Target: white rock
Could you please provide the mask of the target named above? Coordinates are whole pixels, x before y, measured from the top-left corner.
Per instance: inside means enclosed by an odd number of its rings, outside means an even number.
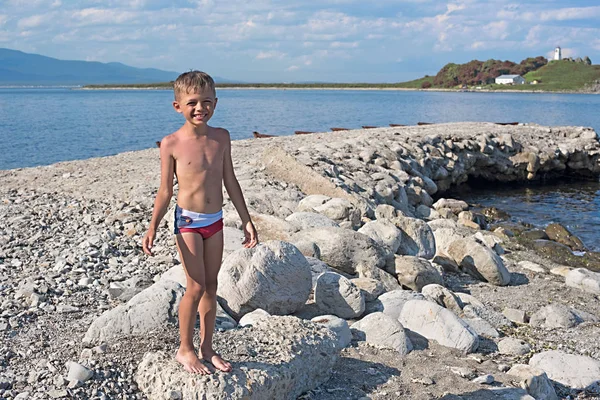
[[[409,256],[395,256],[395,273],[397,276],[399,282],[403,285],[415,291],[420,291],[425,286],[431,284],[442,284],[443,280],[440,273],[428,260],[417,257]]]
[[[531,346],[526,342],[522,340],[514,338],[509,337],[501,340],[498,344],[498,350],[500,354],[513,355],[525,355],[531,351]]]
[[[378,298],[381,294],[385,293],[386,290],[382,282],[378,280],[370,278],[356,278],[349,280],[362,291],[366,302],[373,301]]]
[[[318,246],[320,253],[320,259],[325,262],[331,267],[349,274],[355,274],[357,271],[357,264],[365,264],[379,268],[385,267],[389,251],[387,251],[366,235],[351,230],[332,227],[326,227],[324,228],[315,228],[301,231],[293,235],[292,242],[303,241],[312,241]]]
[[[430,259],[434,257],[436,249],[435,240],[433,232],[428,224],[424,221],[419,219],[407,217],[398,217],[393,221],[402,233],[402,237],[400,245],[396,253],[400,255],[418,256],[426,259]]]
[[[461,268],[471,275],[478,279],[484,280],[495,285],[504,286],[510,284],[510,274],[504,265],[503,261],[494,251],[472,239],[461,239],[451,243],[448,248],[448,253]]]
[[[468,324],[470,328],[480,336],[488,338],[499,338],[500,336],[499,332],[488,322],[481,318],[462,318]]]
[[[377,312],[381,312],[395,319],[399,319],[403,306],[410,300],[423,300],[426,298],[421,294],[413,291],[399,289],[387,292],[378,297],[378,299],[368,304],[367,311],[368,313]]]
[[[434,209],[438,210],[442,208],[446,208],[450,209],[457,214],[461,211],[465,211],[469,207],[467,203],[461,200],[449,199],[441,198],[432,205]]]
[[[549,378],[555,381],[574,389],[584,389],[592,385],[600,380],[600,361],[584,356],[572,355],[560,351],[552,350],[536,354],[529,360],[529,365],[545,372]]]
[[[507,318],[511,321],[518,324],[525,324],[527,323],[529,319],[525,311],[517,309],[509,308],[505,308],[502,313]]]
[[[338,338],[340,347],[344,348],[350,345],[352,338],[352,334],[349,326],[347,321],[334,315],[323,315],[312,318],[311,321],[321,325],[325,326],[334,332]]]
[[[332,369],[337,360],[339,350],[338,339],[332,331],[311,322],[292,317],[275,316],[260,320],[255,326],[228,332],[226,345],[235,348],[257,350],[258,345],[269,350],[260,353],[260,357],[254,356],[238,356],[235,350],[223,348],[225,355],[235,367],[230,373],[218,373],[202,378],[187,372],[174,359],[173,355],[162,352],[146,354],[138,366],[134,379],[141,391],[150,399],[165,399],[164,395],[174,391],[180,393],[183,399],[193,399],[204,398],[214,400],[243,399],[252,400],[279,399],[295,399],[302,394],[315,388],[330,379]]]
[[[217,293],[220,297],[220,303],[227,312],[235,318],[240,318],[245,314],[259,308],[275,315],[290,314],[302,307],[308,299],[312,288],[310,267],[306,259],[297,248],[287,242],[273,241],[267,241],[253,248],[238,250],[225,259],[220,270],[218,278],[219,284]]]
[[[489,384],[487,385],[494,383],[495,379],[493,376],[493,375],[488,374],[486,375],[480,376],[472,380],[473,383],[482,384]]]
[[[323,204],[331,199],[330,197],[323,195],[309,195],[300,201],[297,207],[296,212],[313,212],[314,208],[319,206]]]
[[[402,309],[399,320],[405,328],[409,329],[429,339],[437,341],[441,345],[458,349],[466,353],[472,352],[476,350],[479,344],[478,335],[463,321],[452,312],[432,302],[421,300],[408,300]]]
[[[403,235],[401,231],[391,222],[387,220],[377,220],[368,222],[359,229],[358,232],[364,234],[380,244],[389,247],[393,253],[396,253],[401,243]]]
[[[81,382],[85,382],[93,377],[94,372],[79,363],[73,362],[67,362],[68,373],[67,378],[69,380],[76,380]]]
[[[331,219],[324,215],[312,212],[296,212],[285,218],[285,220],[291,223],[295,224],[300,227],[301,230],[313,228],[324,227],[339,227],[339,224]]]
[[[362,315],[365,310],[365,303],[364,296],[359,288],[358,288],[348,279],[336,273],[330,272],[325,272],[318,277],[314,296],[317,307],[322,311],[346,319],[356,318]]]
[[[377,312],[368,315],[359,321],[351,325],[351,328],[361,332],[364,339],[367,343],[377,346],[396,350],[403,355],[407,354],[413,349],[411,341],[406,335],[402,324],[397,320],[381,312]]]
[[[520,380],[521,386],[532,396],[536,399],[551,400],[558,400],[558,397],[547,375],[541,370],[525,364],[516,364],[506,372],[509,374],[516,377]]]
[[[258,308],[251,312],[244,315],[238,322],[239,326],[244,327],[251,325],[255,325],[259,320],[272,316],[269,313],[262,309]]]
[[[462,312],[463,304],[459,297],[454,294],[453,292],[439,284],[428,284],[422,288],[421,292],[425,297],[427,299],[436,303],[441,306],[450,310],[459,316]]]
[[[570,308],[562,304],[550,304],[532,315],[530,319],[530,324],[537,327],[539,326],[547,328],[570,328],[575,326],[582,322],[583,322]]]
[[[566,274],[565,281],[566,285],[572,287],[577,288],[582,290],[596,295],[600,295],[600,273],[590,271],[584,268],[579,268],[571,271]]]
[[[523,268],[537,273],[547,273],[547,270],[539,264],[528,261],[521,261],[517,263],[519,264],[518,265]]]
[[[166,324],[177,325],[178,306],[184,293],[184,288],[176,282],[165,280],[156,283],[135,296],[127,303],[105,312],[93,321],[85,335],[83,342],[89,344],[97,344],[110,341],[115,338],[127,335],[142,335],[154,330],[164,328]]]

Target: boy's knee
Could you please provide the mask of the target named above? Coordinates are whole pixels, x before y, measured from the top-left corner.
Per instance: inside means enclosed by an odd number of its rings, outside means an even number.
[[[203,286],[197,283],[192,283],[188,282],[185,292],[186,295],[190,296],[195,300],[199,301],[202,296],[205,292],[206,290],[205,286]]]

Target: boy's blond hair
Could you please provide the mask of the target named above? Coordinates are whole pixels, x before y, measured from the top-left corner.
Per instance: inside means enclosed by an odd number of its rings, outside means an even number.
[[[175,100],[178,100],[181,94],[186,94],[195,93],[205,89],[206,88],[210,89],[216,97],[215,82],[211,76],[204,72],[196,70],[192,70],[181,74],[174,83],[174,92]]]

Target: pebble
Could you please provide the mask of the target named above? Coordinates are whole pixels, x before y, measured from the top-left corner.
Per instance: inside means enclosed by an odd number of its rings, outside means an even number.
[[[521,310],[510,308],[505,308],[503,311],[503,315],[511,321],[518,324],[526,324],[528,320],[528,318],[525,312]]]
[[[491,384],[495,382],[495,377],[494,379],[493,375],[488,374],[486,375],[480,376],[472,380],[473,383],[482,384]]]
[[[93,372],[84,366],[78,363],[70,361],[72,362],[67,363],[68,371],[67,379],[71,381],[75,380],[79,381],[84,382],[88,380],[93,377]]]
[[[505,364],[499,364],[498,366],[498,370],[502,372],[505,372],[509,371],[511,367],[509,365]]]

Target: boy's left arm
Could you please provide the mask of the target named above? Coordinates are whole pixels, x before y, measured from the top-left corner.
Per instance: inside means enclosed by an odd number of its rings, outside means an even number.
[[[241,219],[245,235],[245,239],[243,243],[245,248],[253,248],[258,242],[258,236],[255,228],[251,220],[240,185],[235,175],[231,154],[231,143],[229,135],[229,132],[225,131],[227,137],[224,157],[223,174],[223,179],[226,190]]]

